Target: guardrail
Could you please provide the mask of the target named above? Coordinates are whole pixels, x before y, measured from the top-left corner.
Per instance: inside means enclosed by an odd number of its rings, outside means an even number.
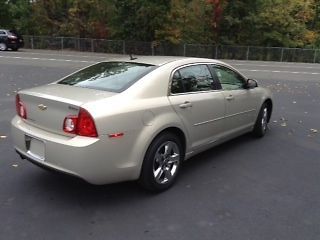
[[[146,42],[123,40],[90,39],[88,38],[62,37],[32,36],[24,36],[25,44],[25,48],[36,49],[67,50],[71,50],[91,52],[126,54],[130,53],[140,55],[168,55],[179,56],[202,57],[220,59],[249,60],[266,61],[293,62],[320,63],[320,49],[314,49],[291,48],[271,47],[241,46],[214,45],[194,44],[181,43],[183,44],[174,44],[160,41]]]

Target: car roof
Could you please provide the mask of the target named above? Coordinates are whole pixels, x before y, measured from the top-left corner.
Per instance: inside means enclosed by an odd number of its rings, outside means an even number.
[[[195,63],[207,62],[214,63],[221,63],[223,62],[217,60],[205,58],[182,57],[180,57],[182,56],[146,56],[134,55],[133,58],[135,58],[131,61],[130,56],[118,58],[114,60],[117,61],[131,62],[147,64],[158,66],[161,66],[171,62],[180,62],[181,64],[186,63],[186,64],[194,62]]]

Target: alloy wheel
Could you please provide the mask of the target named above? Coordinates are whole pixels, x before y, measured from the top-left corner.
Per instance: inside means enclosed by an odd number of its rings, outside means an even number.
[[[173,179],[177,172],[178,167],[180,163],[180,151],[178,146],[175,142],[171,141],[167,141],[161,145],[160,146],[157,150],[155,154],[153,168],[153,175],[155,179],[156,182],[160,184],[165,184],[169,183]]]

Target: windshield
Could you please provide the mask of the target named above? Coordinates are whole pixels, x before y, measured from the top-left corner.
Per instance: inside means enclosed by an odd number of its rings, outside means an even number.
[[[65,78],[58,82],[58,84],[62,84],[94,89],[115,92],[121,92],[128,88],[135,82],[144,76],[155,68],[155,66],[146,64],[123,62],[103,62],[91,66],[75,73]]]

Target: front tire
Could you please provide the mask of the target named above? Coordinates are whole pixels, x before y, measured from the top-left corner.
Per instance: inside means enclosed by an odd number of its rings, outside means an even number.
[[[7,49],[7,45],[4,43],[0,43],[0,51],[6,51]]]
[[[256,137],[260,138],[264,136],[268,128],[269,114],[269,109],[266,103],[264,103],[261,107],[259,114],[256,121],[253,131],[253,135]]]
[[[180,139],[175,135],[169,132],[165,132],[155,138],[149,147],[147,151],[145,156],[139,181],[142,187],[150,191],[156,192],[160,192],[165,190],[169,188],[173,185],[176,180],[178,173],[180,169],[181,163],[184,157],[184,151]]]

